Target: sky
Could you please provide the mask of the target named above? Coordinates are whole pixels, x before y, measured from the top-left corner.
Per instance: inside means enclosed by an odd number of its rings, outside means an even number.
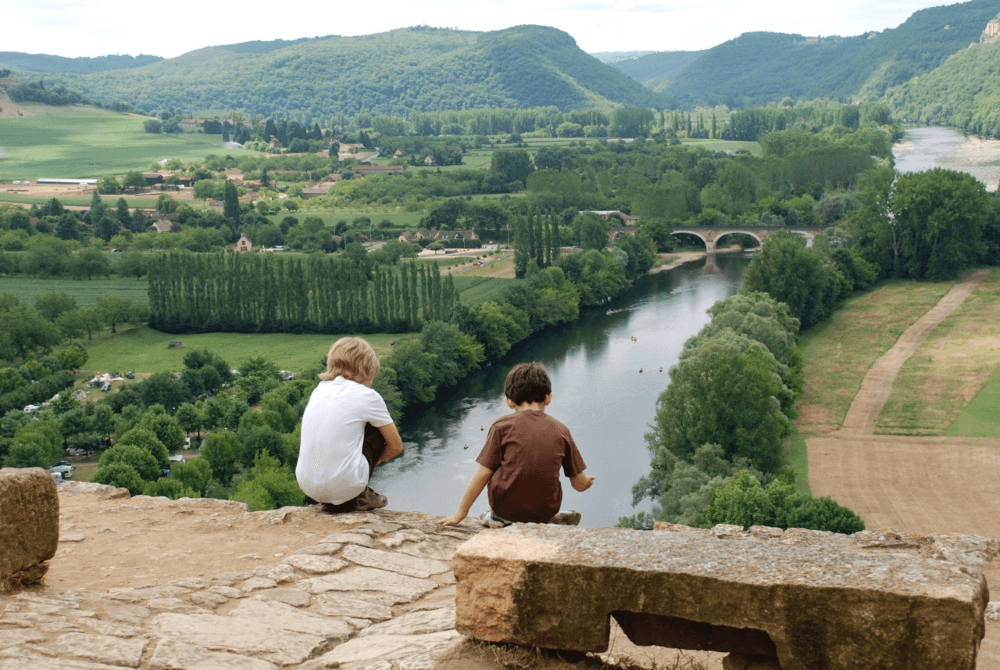
[[[68,57],[145,54],[171,58],[200,48],[257,40],[291,39],[332,35],[352,36],[378,33],[410,26],[421,25],[487,32],[527,23],[558,28],[573,36],[585,52],[698,50],[710,48],[750,31],[796,33],[808,36],[855,35],[897,27],[918,9],[952,3],[932,0],[829,0],[822,2],[795,0],[540,0],[376,0],[368,2],[277,3],[272,1],[181,3],[143,3],[121,0],[0,0],[0,51],[53,54]]]

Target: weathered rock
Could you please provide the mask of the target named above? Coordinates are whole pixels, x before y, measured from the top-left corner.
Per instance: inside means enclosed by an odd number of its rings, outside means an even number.
[[[142,655],[148,642],[146,638],[122,638],[113,636],[93,635],[78,633],[69,633],[58,637],[53,649],[63,655],[111,664],[137,668]]]
[[[311,574],[326,574],[339,571],[347,565],[345,561],[328,556],[308,554],[297,554],[283,558],[283,563],[296,569]]]
[[[301,580],[297,586],[314,594],[323,594],[331,591],[352,592],[352,597],[392,605],[402,602],[410,602],[435,589],[437,585],[433,582],[382,570],[362,567],[351,571]]]
[[[167,613],[158,616],[152,621],[153,628],[164,636],[173,638],[188,644],[222,652],[259,657],[279,665],[301,663],[325,646],[326,640],[320,636],[275,628],[271,622],[245,618],[220,616],[208,613],[182,614]]]
[[[366,628],[358,634],[359,638],[372,635],[415,635],[439,632],[453,629],[455,625],[455,609],[452,605],[441,609],[412,612]]]
[[[58,548],[59,534],[59,512],[58,489],[48,472],[39,468],[0,468],[0,548],[0,593],[38,582],[48,570],[46,562],[54,556]]]
[[[425,578],[450,571],[450,567],[446,564],[437,560],[421,558],[353,545],[349,545],[340,553],[342,557],[357,564],[398,573],[412,577]]]
[[[454,630],[419,635],[376,635],[354,639],[338,646],[318,659],[319,667],[336,667],[361,661],[372,661],[383,659],[392,661],[422,653],[440,653],[462,637]]]
[[[381,621],[393,618],[391,607],[339,594],[327,594],[317,597],[320,605],[320,612],[325,615]]]
[[[634,644],[733,652],[747,656],[777,657],[784,670],[877,668],[881,670],[943,668],[972,670],[985,629],[984,612],[989,597],[984,577],[973,569],[912,554],[849,548],[836,539],[829,548],[820,542],[798,544],[770,541],[716,539],[736,532],[725,528],[713,538],[691,533],[656,533],[610,528],[576,528],[519,523],[503,530],[484,532],[460,547],[453,562],[457,583],[457,629],[480,639],[580,651],[605,651],[612,614]]]
[[[267,661],[224,652],[213,652],[204,648],[169,639],[158,641],[149,665],[150,670],[278,670],[278,666]]]

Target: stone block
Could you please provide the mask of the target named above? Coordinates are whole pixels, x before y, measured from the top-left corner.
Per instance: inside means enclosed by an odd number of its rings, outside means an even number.
[[[605,652],[612,615],[635,644],[734,653],[736,658],[777,661],[784,670],[928,670],[933,669],[974,670],[980,642],[985,633],[984,612],[989,599],[985,578],[975,569],[910,553],[863,551],[833,537],[800,544],[769,541],[729,541],[694,533],[650,532],[613,528],[581,528],[518,523],[505,529],[484,531],[457,549],[453,565],[457,580],[456,629],[478,639],[576,651]]]
[[[59,506],[57,486],[48,472],[40,468],[0,468],[0,575],[0,592],[28,585],[41,580],[48,568],[46,562],[56,554],[59,537]]]

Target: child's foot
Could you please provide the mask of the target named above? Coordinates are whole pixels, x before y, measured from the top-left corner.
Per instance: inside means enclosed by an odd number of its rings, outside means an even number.
[[[497,517],[493,514],[492,510],[488,510],[478,517],[480,521],[486,528],[502,528],[509,525],[511,523]]]
[[[353,511],[369,511],[387,506],[387,497],[383,495],[379,494],[369,487],[353,500]]]
[[[567,511],[559,511],[548,523],[552,524],[567,525],[579,525],[582,517],[581,513],[576,511],[569,510]]]

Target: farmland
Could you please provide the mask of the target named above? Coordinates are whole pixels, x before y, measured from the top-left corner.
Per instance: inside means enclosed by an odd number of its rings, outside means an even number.
[[[40,178],[96,178],[106,174],[122,174],[128,171],[146,169],[153,163],[173,157],[184,162],[200,161],[210,154],[250,152],[246,150],[222,150],[221,136],[196,133],[184,133],[173,135],[145,133],[143,127],[144,117],[111,112],[89,107],[60,108],[58,114],[42,114],[31,116],[0,118],[0,135],[3,151],[0,161],[0,180],[36,180]]]

